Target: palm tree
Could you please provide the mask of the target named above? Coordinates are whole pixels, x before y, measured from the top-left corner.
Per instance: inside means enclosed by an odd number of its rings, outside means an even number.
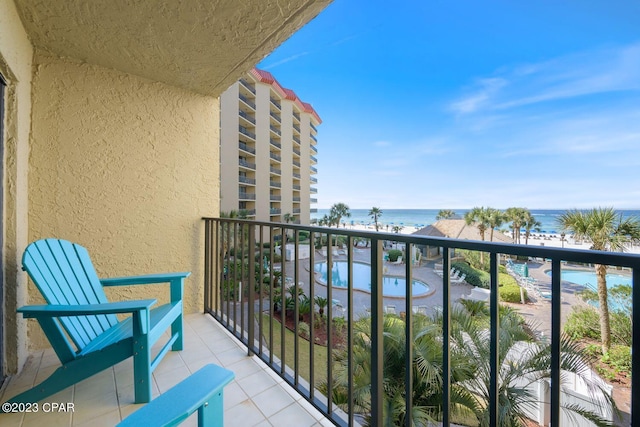
[[[503,224],[506,219],[506,215],[501,211],[497,209],[491,208],[487,208],[487,221],[490,228],[490,241],[494,241],[493,240],[494,229],[499,227]]]
[[[456,215],[454,211],[452,210],[444,209],[439,211],[435,219],[437,220],[444,219],[450,219],[455,217]]]
[[[512,235],[514,243],[520,243],[520,230],[523,226],[527,220],[528,216],[532,216],[531,215],[527,208],[509,207],[505,212],[508,220],[512,222],[511,229],[512,227]]]
[[[283,219],[285,223],[291,223],[295,222],[296,218],[295,214],[287,213],[285,215],[284,213]]]
[[[382,213],[383,213],[381,209],[377,207],[372,207],[369,212],[368,215],[373,219],[376,232],[379,231],[379,219],[382,215]]]
[[[482,241],[486,240],[485,239],[485,232],[491,225],[490,208],[478,207],[474,207],[473,209],[465,214],[465,221],[467,225],[475,225],[478,229]]]
[[[532,230],[540,231],[541,223],[542,222],[537,221],[533,215],[528,211],[526,212],[527,214],[524,222],[522,225],[524,226],[525,230],[525,244],[528,244],[528,239]]]
[[[621,214],[617,214],[613,208],[595,208],[589,211],[580,211],[576,210],[565,212],[558,220],[559,226],[565,231],[572,232],[577,239],[588,239],[592,242],[591,250],[624,252],[628,245],[640,241],[640,220],[636,218],[623,219]],[[595,264],[597,279],[597,291],[598,295],[601,339],[602,351],[604,355],[608,354],[611,344],[611,333],[610,320],[607,296],[607,286],[606,279],[607,265]]]
[[[474,315],[462,308],[452,308],[451,313],[451,343],[450,350],[451,382],[450,389],[451,407],[443,408],[443,378],[442,313],[431,316],[413,315],[412,359],[413,381],[413,412],[406,414],[405,396],[406,324],[400,317],[386,315],[383,322],[384,380],[383,413],[384,425],[397,426],[406,425],[407,417],[411,418],[411,425],[422,426],[441,421],[443,412],[448,409],[453,417],[475,418],[480,426],[489,426],[490,342],[486,333],[490,318],[480,310]],[[533,341],[522,318],[514,310],[501,310],[500,320],[499,373],[499,426],[525,426],[526,410],[540,403],[529,391],[536,381],[550,378],[550,344]],[[336,360],[331,397],[336,404],[347,411],[349,385],[353,385],[354,411],[365,415],[371,412],[371,323],[369,318],[362,318],[354,323],[354,339],[352,348],[336,352]],[[561,370],[577,374],[590,388],[593,395],[604,392],[590,378],[584,350],[565,336],[561,344]],[[565,408],[600,425],[608,424],[596,415],[576,405]],[[353,370],[351,377],[347,369],[347,360],[351,355]],[[327,393],[326,383],[319,386],[322,392]]]
[[[342,217],[350,217],[351,215],[349,208],[346,204],[342,203],[335,203],[330,209],[330,217],[332,217],[336,226],[339,228]]]

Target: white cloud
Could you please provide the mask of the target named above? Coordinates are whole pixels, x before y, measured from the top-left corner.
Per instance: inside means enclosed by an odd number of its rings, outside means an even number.
[[[509,109],[539,103],[572,98],[588,95],[615,92],[640,91],[640,42],[628,46],[602,49],[568,55],[548,61],[535,64],[526,64],[513,67],[503,67],[491,77],[478,79],[471,91],[460,99],[451,103],[449,109],[458,114],[466,114]]]

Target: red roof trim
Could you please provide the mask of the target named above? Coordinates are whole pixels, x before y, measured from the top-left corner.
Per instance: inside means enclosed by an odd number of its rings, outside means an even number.
[[[262,83],[270,84],[279,95],[284,99],[294,102],[300,110],[313,116],[319,125],[322,121],[317,113],[311,105],[300,100],[293,90],[282,87],[272,74],[267,71],[256,69],[258,68],[253,68],[249,73],[258,81]]]

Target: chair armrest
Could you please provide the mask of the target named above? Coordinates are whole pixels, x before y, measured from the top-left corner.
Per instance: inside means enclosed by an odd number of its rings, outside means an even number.
[[[57,317],[92,315],[130,313],[148,310],[158,301],[154,299],[147,300],[142,300],[82,305],[48,305],[24,306],[17,309],[26,318]]]
[[[134,276],[111,278],[100,279],[101,284],[104,286],[116,286],[131,285],[150,284],[167,283],[175,280],[187,278],[192,273],[188,272],[180,272],[178,273],[165,273]]]

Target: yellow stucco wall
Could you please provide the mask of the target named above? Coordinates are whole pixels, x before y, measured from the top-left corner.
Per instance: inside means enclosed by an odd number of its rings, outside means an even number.
[[[16,308],[27,303],[27,277],[19,267],[19,259],[27,243],[28,225],[27,180],[31,103],[32,48],[12,0],[0,0],[0,71],[7,81],[5,104],[3,176],[3,246],[1,250],[4,278],[4,343],[4,373],[14,373],[22,366],[28,354],[27,347],[26,321],[16,316]]]
[[[88,249],[99,275],[105,277],[176,271],[192,271],[186,282],[184,307],[186,312],[201,311],[203,300],[203,216],[217,215],[219,208],[219,102],[217,98],[205,96],[102,67],[56,57],[43,52],[36,52],[34,59],[31,150],[29,177],[29,241],[52,236],[78,242]],[[111,300],[168,297],[168,287],[161,285],[110,289],[108,295]],[[29,328],[31,348],[47,345],[36,324]],[[35,290],[31,284],[30,294],[35,302]]]

